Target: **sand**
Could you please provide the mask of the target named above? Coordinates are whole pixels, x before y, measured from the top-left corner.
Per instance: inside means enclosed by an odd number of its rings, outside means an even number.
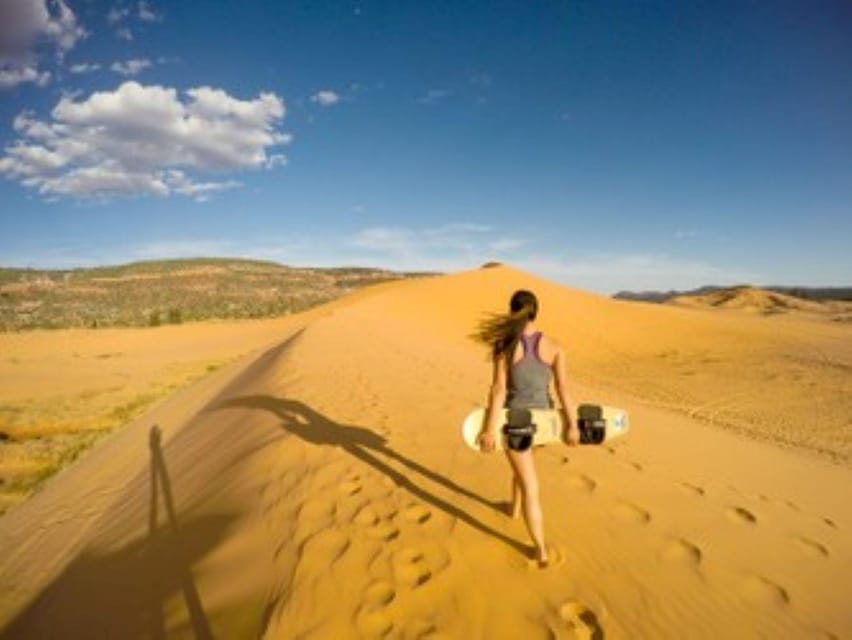
[[[852,634],[848,594],[852,585],[852,507],[849,498],[850,328],[805,316],[770,317],[621,302],[563,287],[507,267],[374,286],[283,327],[274,345],[223,367],[137,419],[0,519],[0,622],[4,637],[530,638],[791,637],[843,638]],[[499,310],[519,285],[535,289],[542,302],[541,327],[566,346],[573,397],[627,408],[632,414],[632,433],[609,446],[572,449],[555,445],[536,451],[546,531],[555,563],[544,571],[532,566],[524,524],[505,515],[510,475],[503,457],[472,452],[462,444],[457,430],[466,412],[485,401],[490,367],[482,350],[465,337],[483,311]]]

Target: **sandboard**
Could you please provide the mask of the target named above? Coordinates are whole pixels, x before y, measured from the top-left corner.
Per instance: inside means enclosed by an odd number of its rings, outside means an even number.
[[[580,434],[580,444],[601,444],[626,434],[629,429],[629,416],[625,410],[602,405],[588,404],[580,404],[577,409]],[[560,409],[529,409],[531,422],[537,426],[533,441],[533,446],[541,446],[557,442],[565,442],[567,435],[563,413]],[[462,438],[468,446],[476,451],[480,450],[477,439],[482,429],[486,416],[486,408],[477,408],[466,417],[462,425]],[[502,432],[502,426],[509,421],[509,409],[502,409],[498,422],[498,436],[495,440],[495,450],[502,450],[506,448],[506,437]]]

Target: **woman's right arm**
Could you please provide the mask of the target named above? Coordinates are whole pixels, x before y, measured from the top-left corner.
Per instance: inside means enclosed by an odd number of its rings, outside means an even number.
[[[478,439],[482,451],[493,451],[500,415],[500,411],[505,403],[507,379],[506,360],[502,353],[494,356],[492,383],[489,395],[489,404],[486,414],[486,419]]]
[[[570,445],[578,445],[580,440],[580,435],[578,426],[572,415],[575,411],[575,407],[573,401],[569,395],[567,390],[566,379],[567,381],[565,356],[561,348],[557,348],[553,364],[555,379],[556,392],[563,410],[568,428],[568,434],[567,443]]]

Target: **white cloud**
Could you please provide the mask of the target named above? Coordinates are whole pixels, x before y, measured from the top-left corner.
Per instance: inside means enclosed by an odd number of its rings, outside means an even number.
[[[340,96],[332,90],[321,90],[309,97],[311,101],[317,103],[321,106],[326,107],[333,105],[341,100]]]
[[[111,8],[107,15],[108,22],[113,25],[117,24],[121,22],[127,18],[130,14],[130,9],[126,7],[116,6]]]
[[[140,20],[148,22],[155,22],[160,20],[162,17],[155,13],[148,3],[144,0],[139,1],[137,7],[137,15]]]
[[[520,257],[513,264],[551,279],[575,286],[601,292],[614,293],[620,290],[640,291],[645,290],[689,289],[708,284],[729,284],[764,281],[760,274],[751,271],[727,266],[722,267],[704,261],[678,258],[663,254],[616,254],[604,252],[545,258],[532,254]]]
[[[422,104],[434,104],[452,95],[451,91],[443,89],[431,89],[424,95],[416,100]]]
[[[346,242],[348,246],[363,253],[362,261],[379,260],[395,264],[404,265],[399,268],[438,268],[437,264],[474,265],[487,260],[492,252],[488,248],[490,227],[473,223],[448,223],[439,226],[424,228],[390,227],[371,227],[360,230]]]
[[[47,83],[51,77],[50,73],[39,69],[38,62],[38,51],[43,43],[51,44],[58,59],[62,60],[65,54],[87,35],[86,31],[77,21],[76,16],[63,0],[6,0],[0,1],[0,89],[13,87],[26,82],[32,82],[41,86]]]
[[[119,258],[119,261],[148,260],[187,257],[209,257],[232,256],[239,255],[233,253],[234,247],[231,242],[211,239],[192,239],[190,240],[172,240],[158,241],[132,246],[127,248],[125,257]]]
[[[528,240],[521,238],[499,238],[490,242],[488,246],[491,251],[495,253],[503,253],[515,250],[528,244]]]
[[[241,186],[240,182],[231,180],[218,182],[214,181],[200,182],[193,182],[182,170],[171,169],[166,172],[165,177],[165,181],[172,191],[194,198],[197,202],[204,202],[208,200],[212,194],[220,191],[232,189]]]
[[[100,69],[102,65],[95,63],[79,63],[71,65],[69,69],[71,73],[78,74],[88,73],[96,71]]]
[[[67,250],[43,244],[36,250],[29,248],[0,255],[0,264],[9,265],[65,268],[103,264],[116,264],[142,259],[214,256],[266,259],[295,266],[318,267],[367,266],[398,270],[451,272],[475,268],[490,260],[501,261],[538,276],[576,288],[611,294],[619,290],[654,290],[687,289],[709,284],[759,283],[779,279],[726,265],[722,267],[699,260],[686,260],[662,254],[624,254],[604,253],[550,254],[531,238],[518,238],[525,248],[512,247],[510,256],[489,254],[487,245],[500,240],[489,231],[473,232],[471,254],[450,243],[436,241],[435,237],[451,235],[435,232],[442,227],[427,229],[373,227],[361,230],[354,238],[330,234],[267,234],[262,237],[231,239],[196,237],[189,239],[165,239],[130,245]]]
[[[267,168],[283,165],[287,160],[278,149],[290,141],[291,137],[277,129],[286,112],[282,99],[271,93],[262,93],[252,100],[240,100],[219,89],[200,87],[186,91],[183,100],[175,89],[127,81],[112,91],[97,92],[84,99],[65,95],[54,108],[49,122],[38,120],[30,110],[19,114],[12,125],[21,137],[7,147],[0,161],[0,172],[45,196],[71,196],[81,198],[101,198],[120,195],[157,195],[180,194],[202,201],[216,192],[237,187],[239,183],[232,180],[201,181],[195,175]]]
[[[765,281],[761,274],[727,265],[722,266],[697,259],[684,259],[663,254],[577,253],[552,253],[539,241],[527,236],[507,236],[488,226],[468,223],[452,223],[429,228],[389,227],[372,227],[363,229],[347,240],[342,247],[335,247],[331,239],[323,240],[331,258],[326,264],[362,264],[392,269],[452,271],[474,268],[488,261],[499,261],[570,286],[605,293],[614,293],[620,290],[648,290],[687,289],[708,284],[728,284]]]
[[[37,67],[33,66],[10,66],[6,67],[0,67],[0,89],[7,89],[28,82],[36,84],[38,86],[44,86],[50,81],[51,75],[49,71],[39,71]]]
[[[268,169],[274,168],[278,166],[284,166],[289,162],[286,156],[282,154],[275,153],[270,155],[264,166]],[[291,138],[288,134],[281,137],[286,138],[288,143]]]
[[[130,59],[123,62],[114,62],[110,67],[111,70],[125,76],[132,76],[137,74],[143,70],[152,66],[151,60],[145,59]]]
[[[45,0],[4,0],[0,5],[0,54],[3,58],[31,56],[38,40],[44,38],[53,43],[60,55],[72,49],[77,42],[86,36],[86,31],[77,22],[76,16],[63,0],[53,0],[49,3]]]
[[[115,35],[120,39],[128,41],[133,41],[134,37],[132,32],[128,27],[123,27],[116,30]]]

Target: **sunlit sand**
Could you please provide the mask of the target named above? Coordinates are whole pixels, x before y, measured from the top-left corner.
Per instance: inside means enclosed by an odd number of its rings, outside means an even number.
[[[219,344],[252,343],[253,352],[229,362],[161,402],[46,483],[44,489],[0,518],[0,626],[9,637],[270,637],[622,638],[843,637],[852,627],[848,598],[852,583],[850,436],[852,344],[851,326],[794,310],[781,316],[622,302],[564,287],[505,266],[440,277],[379,285],[251,334],[251,322],[216,336]],[[552,564],[542,571],[533,565],[524,525],[505,514],[511,476],[502,456],[473,453],[459,439],[461,418],[486,399],[491,367],[483,350],[467,338],[482,313],[502,310],[511,292],[520,286],[534,290],[541,301],[540,327],[561,342],[569,357],[570,392],[575,399],[625,407],[631,414],[631,433],[607,447],[543,447],[536,453]],[[80,380],[102,375],[94,357],[51,361],[49,349],[35,342],[17,353],[30,377],[10,378],[11,389],[45,375],[43,386],[81,394]],[[115,332],[114,352],[156,351],[196,330],[190,326]],[[222,359],[222,350],[198,348],[198,363]],[[95,331],[57,334],[79,341],[78,354]],[[140,376],[154,383],[158,370],[145,368],[140,355]],[[47,371],[33,354],[55,364]]]

